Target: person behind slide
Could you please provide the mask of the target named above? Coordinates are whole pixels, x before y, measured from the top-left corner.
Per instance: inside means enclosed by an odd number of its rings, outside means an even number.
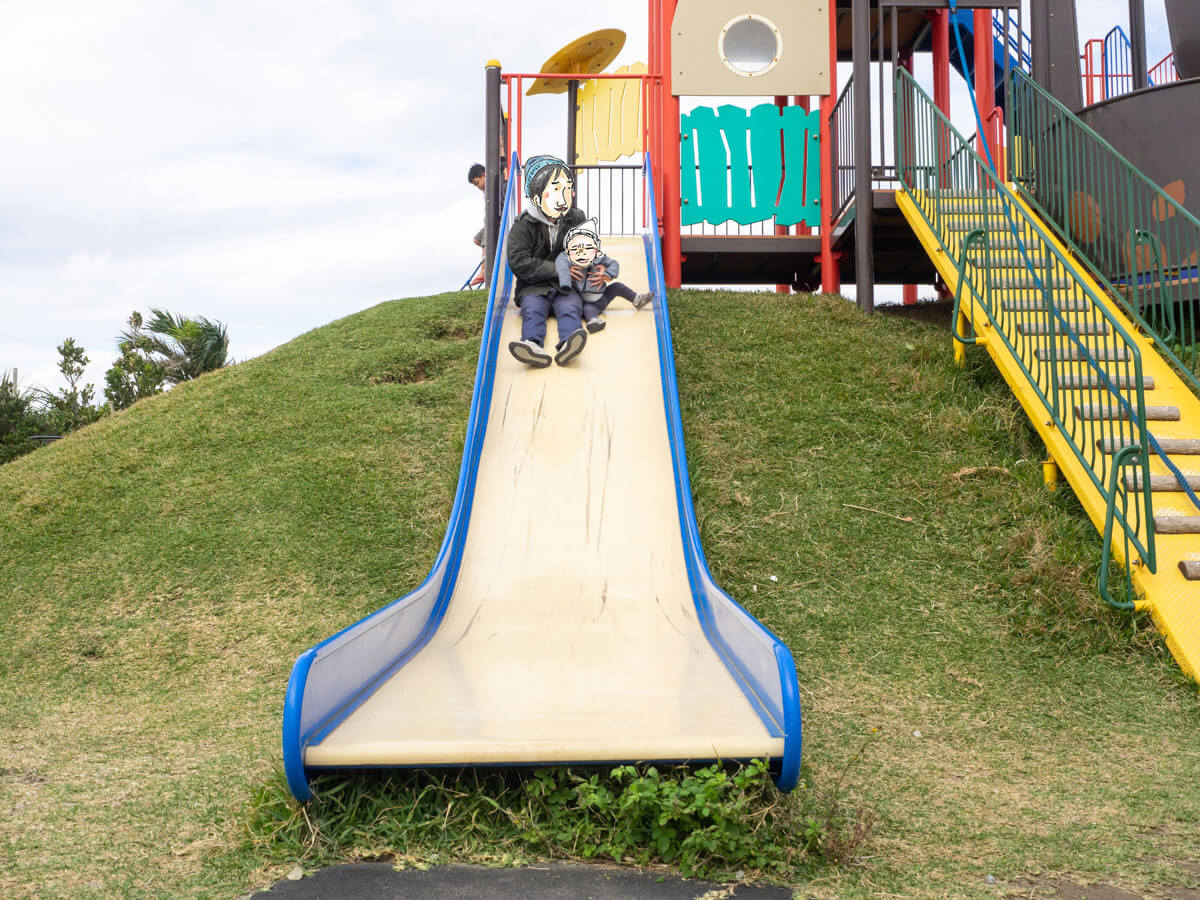
[[[510,353],[519,361],[537,369],[551,365],[552,356],[543,348],[547,330],[547,318],[552,312],[556,320],[558,341],[553,361],[563,366],[578,356],[586,344],[587,333],[582,324],[582,299],[575,291],[560,292],[555,260],[562,251],[566,232],[586,219],[585,213],[573,206],[574,194],[573,176],[567,164],[555,156],[534,156],[525,163],[524,188],[530,205],[514,222],[508,233],[508,263],[516,278],[515,301],[522,315],[521,339],[509,343]]]
[[[603,253],[596,220],[589,219],[567,232],[564,241],[565,250],[556,257],[556,270],[558,275],[560,292],[574,291],[580,296],[586,330],[592,333],[602,330],[606,323],[602,314],[614,297],[620,297],[629,301],[637,311],[653,300],[653,294],[648,292],[638,293],[615,279],[619,273],[619,262]]]

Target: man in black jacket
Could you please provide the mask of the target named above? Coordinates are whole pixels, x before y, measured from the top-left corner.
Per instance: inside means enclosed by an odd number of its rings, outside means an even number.
[[[553,360],[563,366],[579,355],[586,343],[587,332],[582,325],[582,303],[577,293],[559,291],[555,260],[562,250],[566,232],[586,219],[584,212],[574,207],[573,176],[565,162],[552,156],[536,156],[526,161],[524,179],[529,206],[515,221],[508,231],[508,263],[516,277],[515,301],[520,309],[522,318],[521,340],[509,343],[509,350],[517,360],[540,369],[551,364],[551,356],[543,347],[547,329],[547,316],[554,312],[559,339]]]

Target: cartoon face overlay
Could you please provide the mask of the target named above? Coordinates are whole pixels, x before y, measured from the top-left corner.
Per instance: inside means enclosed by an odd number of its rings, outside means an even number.
[[[572,237],[565,249],[571,264],[587,268],[596,259],[600,248],[594,239],[588,235],[579,234]]]
[[[538,204],[544,214],[551,220],[555,220],[561,217],[571,208],[573,200],[573,182],[569,175],[560,170],[555,173],[543,190],[538,200]]]

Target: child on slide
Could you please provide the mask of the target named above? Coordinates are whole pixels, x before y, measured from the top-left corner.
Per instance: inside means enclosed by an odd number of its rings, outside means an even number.
[[[566,232],[585,221],[585,213],[574,207],[573,176],[567,164],[556,157],[543,155],[530,158],[525,164],[524,185],[529,207],[515,220],[508,233],[508,263],[516,278],[515,300],[522,317],[521,339],[509,343],[509,351],[518,361],[535,368],[544,368],[555,362],[564,366],[580,354],[586,343],[588,333],[582,325],[583,300],[576,292],[561,290],[554,260],[562,251]],[[553,312],[559,338],[553,358],[543,347],[547,330],[547,318]]]
[[[555,262],[560,292],[573,292],[581,298],[584,321],[588,332],[594,333],[603,329],[607,323],[601,314],[615,296],[627,299],[638,311],[653,300],[653,294],[648,292],[639,293],[615,279],[619,274],[619,262],[602,252],[596,219],[589,219],[567,231],[564,241],[564,250],[557,257]]]

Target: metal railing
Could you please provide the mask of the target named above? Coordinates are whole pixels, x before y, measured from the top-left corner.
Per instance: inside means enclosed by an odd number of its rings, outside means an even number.
[[[1199,395],[1200,391],[1200,333],[1197,305],[1200,301],[1200,221],[1120,155],[1109,143],[1027,76],[1013,72],[1010,81],[1009,135],[1013,179],[1076,254],[1085,261],[1104,289],[1120,302]]]
[[[1019,67],[1026,71],[1032,71],[1032,43],[1031,36],[1020,27],[1019,22],[1002,10],[998,10],[993,13],[993,38],[1005,47],[1012,58],[1018,61]],[[1005,24],[1007,18],[1009,25],[1009,30],[1006,35]]]
[[[851,75],[837,100],[830,115],[830,137],[831,171],[835,173],[833,184],[834,195],[831,199],[831,209],[835,212],[832,218],[836,221],[854,198],[855,189],[854,105],[853,79]]]
[[[1087,41],[1080,57],[1085,106],[1090,105],[1131,92],[1134,88],[1131,41],[1120,26],[1116,26],[1103,38],[1094,38]],[[1147,70],[1148,86],[1162,85],[1179,80],[1172,52]]]
[[[1163,85],[1179,80],[1179,75],[1175,65],[1173,51],[1148,69],[1148,79],[1150,85]]]
[[[900,179],[949,258],[957,263],[960,279],[991,325],[989,340],[1001,340],[1101,498],[1123,539],[1127,569],[1136,555],[1153,571],[1156,564],[1150,491],[1129,491],[1124,480],[1112,478],[1115,451],[1129,446],[1138,450],[1123,459],[1123,464],[1138,464],[1142,479],[1148,479],[1148,447],[1142,362],[1138,346],[1101,297],[1074,276],[1071,263],[1040,224],[969,145],[906,71],[896,74],[895,142]],[[971,340],[957,332],[956,340]]]
[[[631,164],[579,165],[574,168],[577,205],[598,222],[601,235],[628,235],[641,233],[646,223],[647,206],[642,175],[643,163]]]

